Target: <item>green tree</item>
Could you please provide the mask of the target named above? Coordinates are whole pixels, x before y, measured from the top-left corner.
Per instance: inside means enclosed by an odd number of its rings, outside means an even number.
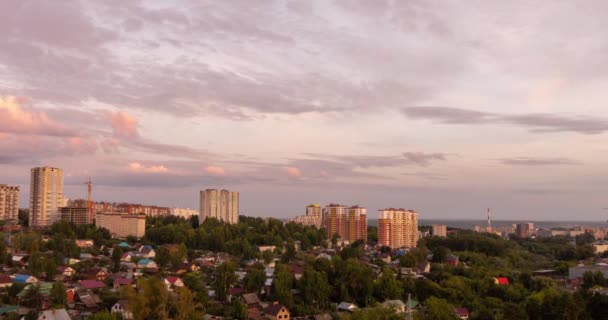
[[[113,272],[117,272],[121,270],[120,269],[121,259],[123,254],[123,250],[118,246],[117,246],[113,249],[112,254],[112,259],[113,269],[112,267]]]
[[[233,309],[233,313],[232,315],[234,319],[241,320],[247,320],[247,310],[246,306],[241,303],[238,299],[235,299],[232,305]]]
[[[53,306],[57,308],[63,308],[67,302],[66,289],[65,284],[61,281],[57,281],[53,283],[51,291],[49,297]]]
[[[132,286],[124,286],[121,293],[123,298],[127,300],[127,310],[133,314],[133,320],[147,320],[151,311],[147,295],[143,294],[138,294]],[[142,284],[146,281],[143,279],[138,280],[138,288],[140,283]]]
[[[168,265],[171,260],[171,255],[169,249],[165,246],[161,246],[158,250],[155,257],[155,260],[160,268],[164,268]]]
[[[385,267],[382,271],[382,275],[376,280],[375,287],[376,297],[379,301],[383,301],[388,300],[401,298],[403,294],[403,290],[396,278],[396,277],[392,269]]]
[[[187,257],[187,250],[186,246],[182,243],[176,247],[175,250],[172,250],[170,256],[170,260],[173,267],[176,267],[181,265],[186,257]]]
[[[230,287],[236,282],[237,278],[235,274],[236,268],[235,264],[232,262],[224,262],[217,267],[216,268],[216,277],[214,285],[215,290],[217,298],[221,301],[226,301]]]
[[[206,305],[208,296],[208,292],[204,281],[202,273],[187,273],[183,278],[184,285],[188,288],[195,294],[195,298],[199,305],[202,307]]]
[[[274,252],[273,252],[270,250],[264,250],[266,251],[262,252],[262,259],[263,259],[265,264],[267,265],[271,263],[274,259]]]
[[[106,310],[100,312],[98,312],[91,315],[86,319],[88,320],[117,320],[118,318]]]
[[[301,279],[298,284],[305,303],[307,305],[318,306],[325,309],[329,304],[329,297],[331,292],[331,288],[328,281],[326,273],[316,271],[311,268],[306,268]]]
[[[283,264],[278,264],[275,270],[275,274],[272,286],[272,292],[276,300],[289,308],[293,308],[293,296],[291,292],[294,282],[293,275],[290,270],[287,266]]]
[[[54,258],[46,258],[44,262],[44,267],[46,275],[46,279],[49,280],[55,279],[54,278],[57,272],[57,265]]]
[[[259,292],[260,288],[264,285],[266,278],[266,274],[264,268],[264,266],[260,264],[256,264],[255,266],[248,271],[243,280],[244,285],[245,289],[249,292]]]
[[[40,292],[40,286],[37,284],[30,284],[24,289],[25,291],[26,289],[25,294],[21,300],[20,300],[24,305],[33,309],[39,310],[42,306],[42,296]]]
[[[448,303],[446,300],[434,297],[431,297],[425,301],[425,306],[420,318],[422,320],[453,320],[458,319],[454,313],[454,306]]]
[[[177,320],[186,320],[191,319],[197,308],[199,304],[195,302],[193,293],[186,287],[178,287],[175,291],[175,295],[173,299],[172,308],[175,314],[174,319]]]

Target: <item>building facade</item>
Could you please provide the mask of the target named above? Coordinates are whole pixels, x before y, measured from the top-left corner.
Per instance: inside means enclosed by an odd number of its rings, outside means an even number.
[[[20,191],[18,186],[9,186],[4,184],[0,184],[0,220],[18,220],[19,203],[19,199]]]
[[[218,220],[232,224],[238,223],[239,217],[239,193],[237,192],[227,190],[207,189],[200,191],[200,205],[199,220],[201,223],[208,218],[214,218]]]
[[[321,228],[322,219],[321,215],[322,209],[320,205],[316,204],[311,204],[306,207],[306,215],[297,216],[289,221],[309,226],[314,226],[318,229]]]
[[[89,210],[86,206],[84,207],[80,206],[80,207],[67,206],[69,207],[61,207],[60,210],[61,220],[70,222],[77,225],[89,224],[93,223],[91,217]]]
[[[137,215],[142,214],[146,216],[154,217],[163,216],[167,216],[171,214],[171,209],[168,207],[161,207],[152,205],[148,205],[128,203],[95,202],[92,204],[94,213],[93,217],[96,212],[110,212],[123,213]],[[86,204],[86,200],[77,200],[80,201],[85,201]]]
[[[120,238],[125,238],[129,236],[133,236],[137,238],[142,238],[145,234],[145,226],[146,228],[145,219],[146,219],[145,215],[130,214],[124,213],[97,213],[95,219],[96,226],[105,228],[109,230],[113,237]]]
[[[445,225],[432,224],[431,234],[432,236],[441,237],[447,237],[447,226]]]
[[[181,218],[189,219],[190,217],[199,215],[199,211],[194,209],[186,208],[171,208],[171,215],[174,216],[183,217]]]
[[[46,167],[37,167],[31,169],[30,194],[30,204],[29,225],[32,227],[48,227],[54,222],[60,219],[60,215],[59,208],[64,206],[63,191],[64,184],[63,177],[63,170],[58,168]]]
[[[533,236],[535,232],[533,223],[521,223],[516,225],[515,232],[516,235],[521,238],[527,238]]]
[[[412,210],[398,209],[391,208],[387,209],[383,209],[378,211],[378,231],[379,245],[394,248],[400,248],[404,247],[411,248],[415,248],[418,240],[418,213]]]
[[[342,240],[352,242],[359,240],[367,241],[367,221],[366,208],[358,206],[350,206],[352,207],[336,204],[331,204],[322,209],[322,214],[321,225],[327,232],[328,238],[332,238],[335,234],[339,235]]]

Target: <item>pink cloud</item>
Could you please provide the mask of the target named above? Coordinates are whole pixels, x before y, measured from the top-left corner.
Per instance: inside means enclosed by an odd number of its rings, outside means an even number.
[[[119,151],[120,143],[118,139],[109,137],[111,138],[106,138],[101,141],[100,144],[103,151],[107,154],[111,154],[118,153]]]
[[[152,173],[165,173],[169,171],[170,170],[166,167],[162,165],[148,165],[142,164],[138,162],[133,162],[128,165],[128,169],[131,171],[135,172]]]
[[[72,137],[67,139],[66,144],[66,149],[72,154],[94,154],[97,150],[98,147],[97,142],[94,138]]]
[[[123,111],[116,112],[108,112],[107,114],[111,122],[115,136],[127,138],[135,138],[139,137],[138,128],[138,122],[136,118]]]
[[[27,111],[22,109],[21,104],[28,102],[27,98],[11,96],[3,97],[0,96],[0,131],[9,133],[30,134],[57,136],[68,136],[74,134],[68,128],[51,120],[45,112],[39,111]]]
[[[226,173],[224,168],[219,166],[209,166],[205,168],[205,170],[206,172],[213,175],[225,175],[225,173]]]
[[[287,167],[286,169],[287,173],[290,177],[297,178],[301,177],[302,175],[301,170],[295,167]]]

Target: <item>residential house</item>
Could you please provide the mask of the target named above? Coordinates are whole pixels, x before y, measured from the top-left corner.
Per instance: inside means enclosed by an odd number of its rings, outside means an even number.
[[[13,278],[13,282],[17,283],[28,284],[33,283],[37,283],[40,281],[35,277],[30,275],[18,274]]]
[[[111,309],[111,314],[121,314],[123,319],[128,320],[133,319],[133,316],[131,312],[127,309],[128,301],[126,300],[120,300],[114,304]]]
[[[148,259],[142,259],[137,262],[137,267],[140,269],[150,270],[154,270],[158,269],[157,263],[152,260]]]
[[[260,301],[256,293],[246,293],[241,296],[241,303],[246,306],[247,310],[247,318],[250,319],[258,319],[260,318],[260,314],[261,308]]]
[[[417,269],[417,273],[420,274],[426,273],[430,273],[431,269],[431,263],[427,261],[418,264]]]
[[[509,279],[505,277],[497,277],[493,279],[496,285],[500,285],[502,286],[509,285]]]
[[[290,267],[291,271],[294,276],[295,280],[299,280],[303,277],[304,269],[303,267],[296,264],[291,264]]]
[[[194,263],[184,263],[174,268],[173,267],[172,272],[179,275],[189,272],[198,272],[200,271],[200,267]]]
[[[38,320],[71,320],[71,318],[65,309],[55,309],[51,310],[46,310],[41,312],[38,317]]]
[[[68,266],[61,266],[57,267],[57,273],[67,278],[70,278],[74,276],[76,272],[75,269],[72,268]]]
[[[91,280],[105,281],[108,278],[109,274],[108,270],[105,268],[100,268],[96,267],[98,268],[92,268],[86,271],[84,275],[86,279]]]
[[[451,266],[455,266],[454,267],[459,265],[459,260],[458,256],[452,255],[454,254],[448,254],[446,258],[446,263]]]
[[[466,320],[469,319],[470,315],[470,313],[468,309],[463,307],[459,307],[461,308],[456,308],[454,311],[454,313],[458,318],[462,320]]]
[[[266,308],[264,310],[264,315],[266,319],[279,320],[289,320],[290,318],[290,314],[288,309],[284,306],[276,302],[274,302]]]
[[[100,310],[100,304],[102,303],[102,299],[98,295],[94,294],[92,290],[88,289],[83,289],[76,291],[74,302],[79,310],[92,312]]]
[[[97,280],[81,280],[79,281],[78,282],[80,287],[86,289],[93,290],[102,288],[106,287],[105,283]]]
[[[170,290],[177,287],[184,287],[184,284],[181,278],[172,276],[166,277],[168,278],[163,279],[164,284],[166,285],[169,290]]]
[[[38,283],[32,283],[24,287],[17,295],[18,302],[27,295],[29,290],[31,289],[33,285],[39,285],[40,303],[41,303],[39,307],[42,309],[46,309],[50,307],[50,298],[49,298],[52,287],[52,282],[42,282]]]
[[[145,258],[155,258],[156,254],[152,247],[147,245],[146,246],[142,246],[139,250],[139,256]]]
[[[5,288],[10,287],[13,283],[13,278],[12,278],[8,275],[0,275],[0,288]]]
[[[123,262],[131,262],[133,257],[134,257],[134,254],[130,252],[129,252],[122,254],[120,261]]]
[[[94,241],[90,239],[76,239],[75,242],[76,246],[80,248],[89,248],[93,247],[94,243]]]
[[[27,262],[29,255],[27,254],[16,254],[12,256],[11,261],[12,259],[12,264],[16,266],[23,266]]]
[[[129,285],[133,285],[134,282],[132,278],[115,277],[113,280],[113,288],[115,289],[119,289],[125,286]]]
[[[352,303],[346,302],[341,302],[337,307],[337,311],[340,312],[345,312],[352,313],[359,309],[358,306]]]

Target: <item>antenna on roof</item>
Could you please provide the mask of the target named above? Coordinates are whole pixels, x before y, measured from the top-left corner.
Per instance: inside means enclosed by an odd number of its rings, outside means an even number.
[[[487,210],[487,218],[488,228],[491,228],[491,211],[489,207]]]

